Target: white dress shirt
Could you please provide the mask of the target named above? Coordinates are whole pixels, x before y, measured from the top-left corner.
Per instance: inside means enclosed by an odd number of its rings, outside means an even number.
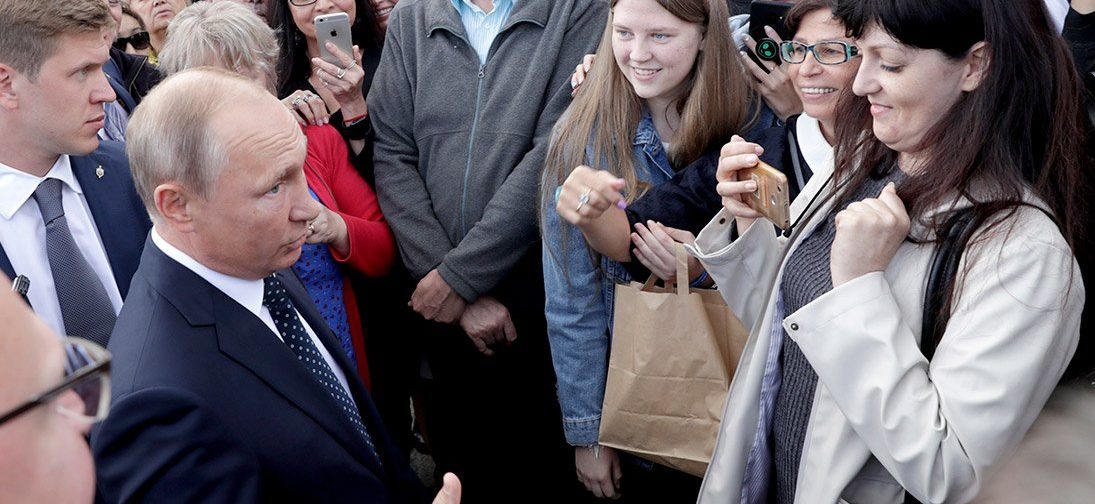
[[[263,322],[280,341],[284,342],[267,307],[263,304],[264,284],[263,280],[250,280],[237,278],[217,272],[203,265],[162,238],[155,228],[150,232],[153,243],[167,256],[193,272],[232,299]],[[299,319],[310,338],[348,395],[352,397],[345,375],[303,316],[294,308]]]
[[[114,277],[105,249],[79,183],[73,173],[69,156],[63,154],[44,177],[38,177],[0,163],[0,242],[17,275],[25,275],[30,281],[28,298],[37,314],[60,336],[66,333],[46,250],[46,233],[39,208],[32,196],[40,183],[48,177],[62,181],[62,198],[65,217],[76,244],[102,283],[117,315],[122,305],[122,298]]]

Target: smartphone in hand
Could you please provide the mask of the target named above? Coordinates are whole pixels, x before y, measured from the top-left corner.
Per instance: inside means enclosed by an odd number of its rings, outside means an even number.
[[[757,183],[756,191],[746,196],[746,202],[750,208],[763,215],[786,232],[790,227],[790,204],[788,180],[785,174],[761,160],[754,168],[743,170],[739,176],[739,181],[751,180]]]
[[[344,63],[327,50],[326,43],[331,42],[340,50],[353,58],[353,45],[348,13],[340,12],[333,13],[317,16],[314,20],[317,41],[319,45],[321,59],[339,67],[345,67]]]

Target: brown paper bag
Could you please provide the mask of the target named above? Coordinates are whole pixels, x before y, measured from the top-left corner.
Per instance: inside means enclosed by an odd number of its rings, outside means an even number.
[[[749,333],[729,309],[717,290],[688,288],[686,255],[682,247],[678,247],[676,287],[654,287],[654,276],[644,284],[616,285],[613,338],[600,429],[600,443],[697,476],[703,476],[713,453],[727,391]]]

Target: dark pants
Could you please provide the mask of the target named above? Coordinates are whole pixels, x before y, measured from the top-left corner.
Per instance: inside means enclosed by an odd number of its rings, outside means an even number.
[[[452,325],[432,324],[425,337],[425,348],[432,375],[427,387],[425,417],[428,437],[439,472],[455,472],[462,480],[464,502],[468,504],[528,502],[571,503],[585,498],[575,476],[573,449],[565,443],[561,425],[561,414],[555,393],[555,378],[550,358],[543,308],[543,292],[538,253],[529,255],[492,294],[508,308],[517,332],[517,340],[510,346],[495,346],[495,356],[488,357],[479,353],[463,331]]]

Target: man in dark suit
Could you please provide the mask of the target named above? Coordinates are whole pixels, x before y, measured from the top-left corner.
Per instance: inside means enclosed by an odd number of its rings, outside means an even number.
[[[91,435],[101,495],[109,502],[419,502],[426,499],[418,481],[384,430],[361,380],[299,281],[288,268],[298,259],[320,208],[309,194],[302,167],[306,154],[305,138],[289,112],[271,94],[237,75],[207,68],[179,73],[157,86],[131,119],[128,149],[139,193],[153,217],[154,227],[108,349],[114,354],[113,413]]]
[[[105,37],[112,27],[109,11],[101,0],[0,0],[0,127],[0,270],[10,277],[22,275],[30,279],[28,297],[36,312],[59,334],[79,336],[105,344],[127,291],[151,222],[136,194],[121,144],[99,141],[96,134],[104,125],[104,105],[116,99],[103,70],[110,46]]]

